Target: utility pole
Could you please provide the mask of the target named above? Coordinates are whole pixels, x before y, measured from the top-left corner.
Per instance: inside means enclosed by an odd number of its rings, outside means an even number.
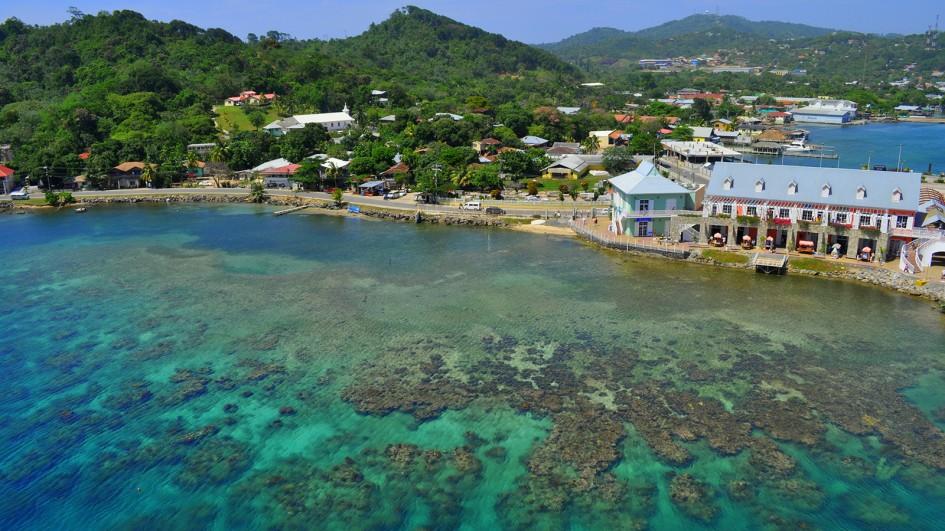
[[[897,172],[901,171],[901,167],[902,149],[903,145],[901,143],[899,146],[899,154],[897,164]]]
[[[438,173],[443,168],[438,164],[432,165],[432,170],[434,174],[434,203],[438,205]]]
[[[44,171],[44,175],[46,182],[47,187],[47,191],[51,191],[50,183],[49,179],[48,166],[43,167]]]

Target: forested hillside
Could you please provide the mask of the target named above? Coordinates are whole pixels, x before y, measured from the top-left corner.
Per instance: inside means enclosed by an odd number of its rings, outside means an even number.
[[[118,11],[91,16],[76,12],[69,22],[45,27],[29,26],[13,18],[0,25],[0,142],[13,144],[16,169],[29,172],[45,166],[71,173],[85,167],[77,156],[91,147],[90,172],[102,171],[122,160],[181,160],[187,143],[218,140],[211,107],[246,89],[279,93],[278,108],[281,114],[339,110],[346,102],[358,116],[369,104],[372,88],[387,90],[395,107],[427,102],[443,110],[462,112],[469,96],[480,105],[495,106],[521,98],[553,100],[574,91],[580,77],[577,70],[548,53],[413,7],[397,11],[390,19],[351,39],[327,41],[300,41],[275,31],[263,36],[249,35],[245,41],[219,29],[203,29],[180,21],[154,22],[133,11]]]
[[[782,69],[804,69],[819,80],[852,81],[890,81],[902,77],[904,66],[916,63],[914,73],[928,75],[933,71],[945,69],[945,45],[936,50],[927,49],[925,35],[883,36],[833,30],[797,24],[765,21],[757,22],[734,16],[694,15],[683,19],[635,32],[626,32],[609,28],[598,28],[541,47],[585,69],[598,73],[636,69],[638,59],[674,57],[717,57],[730,64]]]

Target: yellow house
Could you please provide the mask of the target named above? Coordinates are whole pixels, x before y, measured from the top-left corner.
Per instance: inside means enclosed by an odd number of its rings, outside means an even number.
[[[735,124],[730,120],[723,118],[717,119],[712,122],[713,127],[717,130],[724,131],[733,131]]]
[[[583,160],[575,155],[571,155],[562,158],[545,167],[542,171],[542,179],[578,179],[589,171],[589,165]]]

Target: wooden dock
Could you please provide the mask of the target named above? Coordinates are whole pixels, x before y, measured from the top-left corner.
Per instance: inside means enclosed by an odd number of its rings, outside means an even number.
[[[300,206],[294,207],[274,212],[274,216],[279,216],[287,214],[305,209],[310,207],[312,205],[304,205]]]
[[[776,158],[781,157],[812,158],[818,159],[835,160],[840,156],[836,153],[817,151],[786,151],[782,150],[777,152],[753,148],[740,147],[736,150],[743,155],[751,155],[772,157]]]
[[[780,274],[785,272],[787,268],[788,259],[787,255],[774,254],[770,253],[755,253],[752,258],[751,264],[758,272],[762,272],[768,274]]]

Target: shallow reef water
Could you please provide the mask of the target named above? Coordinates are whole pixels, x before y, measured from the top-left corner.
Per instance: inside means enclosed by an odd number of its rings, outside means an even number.
[[[945,518],[945,319],[926,302],[858,284],[794,277],[771,277],[604,252],[570,239],[504,231],[371,222],[304,214],[275,217],[267,206],[132,206],[94,208],[81,216],[65,211],[0,216],[5,228],[0,271],[0,371],[6,383],[0,398],[0,519],[5,529],[530,529],[937,529]]]

